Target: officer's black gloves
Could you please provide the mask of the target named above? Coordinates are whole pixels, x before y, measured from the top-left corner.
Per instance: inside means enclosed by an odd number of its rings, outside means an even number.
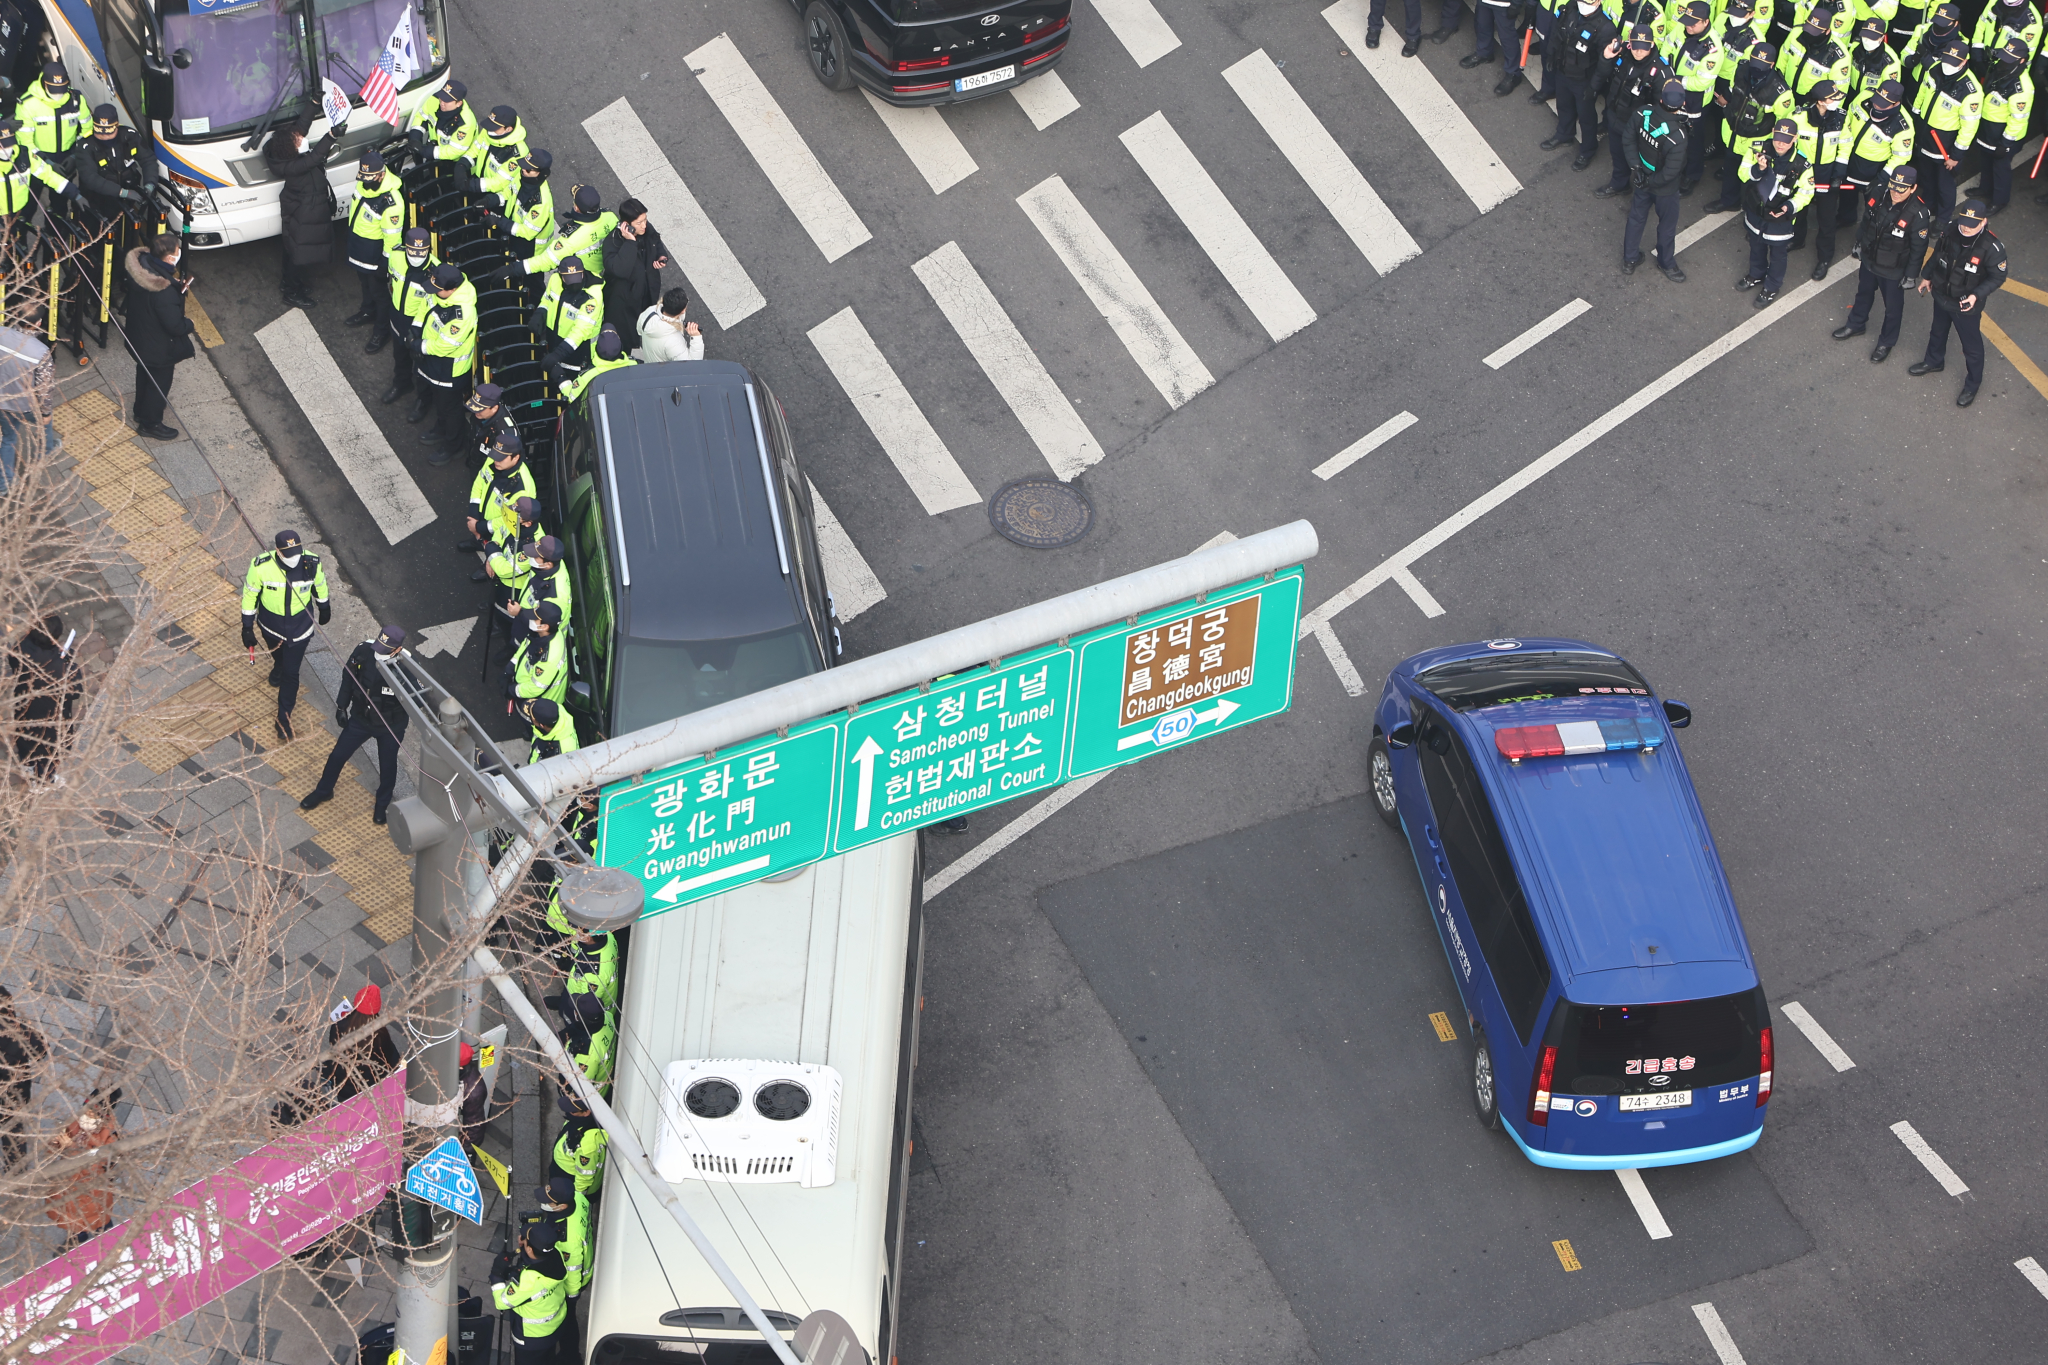
[[[536,307],[528,318],[529,325],[534,331],[545,334],[549,329],[545,308]]]
[[[472,194],[481,193],[481,183],[479,178],[474,176],[466,176],[460,178],[459,184],[463,191]]]
[[[124,188],[118,193],[121,199],[138,204],[143,202],[143,196],[136,190],[132,188]]]
[[[426,143],[424,130],[416,128],[408,131],[406,136],[411,149],[416,153],[425,153]]]
[[[348,707],[345,703],[337,706],[334,714],[337,726],[345,727],[348,722]]]
[[[243,621],[241,633],[242,643],[248,648],[254,648],[258,642],[253,620],[245,617]]]
[[[324,626],[328,624],[331,618],[331,605],[329,601],[322,600],[317,603],[318,611],[318,624]]]

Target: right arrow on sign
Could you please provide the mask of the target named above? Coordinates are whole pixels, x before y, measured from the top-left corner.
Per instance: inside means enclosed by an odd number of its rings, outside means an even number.
[[[868,827],[870,818],[874,760],[884,752],[872,736],[867,736],[850,760],[850,764],[858,766],[861,770],[856,806],[854,830],[863,830]]]
[[[1239,708],[1238,704],[1220,697],[1207,711],[1197,709],[1175,712],[1161,718],[1150,730],[1120,739],[1117,745],[1119,752],[1148,743],[1163,746],[1187,737],[1202,723],[1220,723]]]

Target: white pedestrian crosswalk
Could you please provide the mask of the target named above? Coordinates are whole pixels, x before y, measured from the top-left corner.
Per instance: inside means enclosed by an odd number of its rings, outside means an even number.
[[[687,55],[685,61],[771,184],[830,263],[871,239],[870,232],[730,38],[722,35]]]
[[[818,548],[827,586],[832,595],[837,617],[842,624],[850,621],[888,596],[882,584],[814,483],[807,480],[812,501],[818,540]]]
[[[1422,250],[1268,55],[1261,48],[1221,73],[1273,142],[1377,272],[1383,276]]]
[[[890,105],[863,88],[865,99],[935,193],[942,193],[976,171],[978,166],[936,107],[904,108]]]
[[[930,515],[978,503],[983,500],[850,306],[812,328],[807,335],[898,471]]]
[[[1180,40],[1150,0],[1092,0],[1094,9],[1139,67],[1144,67],[1180,47]]]
[[[1078,99],[1072,94],[1055,69],[1047,72],[1013,88],[1011,94],[1038,131],[1043,130],[1080,107]]]
[[[1020,196],[1018,203],[1147,376],[1172,408],[1178,408],[1215,381],[1212,375],[1122,255],[1060,177],[1055,174]]]
[[[1368,0],[1339,0],[1321,13],[1482,214],[1519,192],[1521,184],[1457,104],[1421,61],[1401,58],[1392,43],[1371,50],[1365,46]]]
[[[949,242],[912,267],[936,304],[1060,479],[1071,480],[1103,457],[1102,448],[956,242]]]
[[[1317,315],[1161,112],[1157,112],[1124,132],[1120,139],[1220,272],[1276,343],[1314,322]]]
[[[629,103],[624,97],[585,120],[583,127],[605,156],[627,193],[648,205],[651,221],[665,229],[664,240],[694,292],[721,326],[728,329],[766,306],[765,298]]]

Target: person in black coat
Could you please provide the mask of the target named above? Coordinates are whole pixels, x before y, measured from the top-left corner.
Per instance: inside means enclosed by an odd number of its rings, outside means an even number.
[[[387,810],[395,788],[399,750],[410,717],[376,665],[375,656],[395,657],[407,636],[402,627],[386,624],[375,638],[359,643],[346,662],[335,719],[341,730],[316,786],[299,804],[308,811],[333,798],[335,785],[347,760],[367,741],[376,741],[379,759],[379,784],[374,799],[372,821],[379,826],[387,823]]]
[[[336,142],[331,132],[309,146],[306,141],[311,121],[305,116],[272,134],[263,151],[269,170],[284,182],[280,197],[282,255],[281,293],[288,305],[311,309],[316,301],[306,290],[302,267],[327,263],[332,255],[336,201],[326,174],[326,165]]]
[[[28,1140],[24,1133],[25,1113],[31,1101],[33,1085],[50,1051],[44,1038],[15,1007],[10,991],[0,985],[0,1171],[11,1170],[27,1152]]]
[[[150,248],[133,247],[123,259],[130,283],[125,306],[125,338],[137,365],[134,414],[138,432],[158,440],[175,440],[179,433],[162,422],[175,364],[195,355],[190,338],[195,324],[185,316],[183,300],[191,281],[177,278],[176,266],[182,250],[180,236],[170,233],[158,234]]]
[[[74,718],[82,687],[77,665],[63,644],[66,634],[61,615],[51,614],[28,633],[6,662],[13,684],[16,758],[40,781],[51,780],[64,740],[60,727]]]
[[[623,338],[636,336],[638,319],[647,307],[660,301],[662,272],[668,262],[666,249],[658,231],[649,224],[647,207],[638,199],[626,198],[618,207],[619,226],[605,238],[600,251],[604,268],[603,290],[605,318]]]

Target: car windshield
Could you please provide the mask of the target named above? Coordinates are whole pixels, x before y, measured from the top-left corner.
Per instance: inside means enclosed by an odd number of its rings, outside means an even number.
[[[244,130],[277,109],[280,122],[313,105],[298,40],[305,24],[301,0],[247,0],[199,7],[204,0],[167,0],[163,12],[164,40],[172,58],[174,106],[168,126],[175,135],[186,137],[217,135]]]
[[[1638,1094],[1722,1085],[1756,1076],[1760,1067],[1760,1029],[1769,1019],[1760,988],[1715,998],[1632,1006],[1583,1006],[1560,1000],[1562,1022],[1555,1073],[1557,1093],[1585,1095]]]
[[[1651,689],[1642,676],[1627,663],[1615,657],[1581,652],[1507,653],[1440,665],[1418,674],[1417,683],[1459,712],[1509,703],[1614,695],[1648,697]]]
[[[614,733],[620,735],[814,673],[821,667],[809,630],[802,624],[742,639],[687,642],[628,639],[620,651]]]

